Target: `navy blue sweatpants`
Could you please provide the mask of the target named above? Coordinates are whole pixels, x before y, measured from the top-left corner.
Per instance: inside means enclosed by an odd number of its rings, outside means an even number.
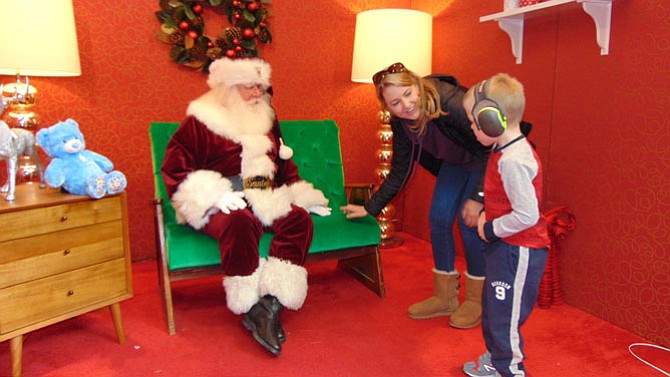
[[[492,364],[502,377],[517,376],[525,376],[523,345],[523,339],[520,332],[520,328],[528,318],[537,301],[539,286],[545,267],[548,252],[547,248],[535,249],[511,245],[500,240],[487,245],[485,252],[485,283],[482,295],[482,329],[487,349],[491,354]]]

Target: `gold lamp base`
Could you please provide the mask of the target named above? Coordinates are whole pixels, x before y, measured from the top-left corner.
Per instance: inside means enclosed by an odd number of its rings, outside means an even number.
[[[384,110],[379,111],[380,127],[378,134],[378,139],[380,146],[378,153],[379,164],[376,171],[378,182],[377,188],[386,179],[391,169],[392,147],[393,133],[389,123],[391,118],[390,113]],[[391,248],[399,246],[403,243],[403,239],[396,235],[394,222],[395,208],[393,204],[389,203],[381,212],[377,219],[380,225],[382,242],[381,240],[380,248]]]
[[[17,74],[16,82],[2,85],[2,93],[0,93],[7,100],[8,108],[2,119],[11,128],[20,128],[28,130],[34,133],[37,129],[39,124],[39,117],[33,110],[37,93],[37,89],[29,83],[29,78],[25,77],[25,83],[20,83],[20,76]],[[39,171],[36,162],[28,155],[19,156],[16,178],[16,184],[25,183],[40,182]]]

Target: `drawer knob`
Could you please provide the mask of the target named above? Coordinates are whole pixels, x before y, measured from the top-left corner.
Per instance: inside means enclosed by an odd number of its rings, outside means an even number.
[[[72,252],[71,251],[70,249],[66,249],[63,251],[63,255],[68,255]]]
[[[62,222],[67,221],[68,219],[67,215],[63,215],[60,220]]]
[[[72,290],[70,290],[67,292],[67,296],[70,296],[74,295],[74,291]]]

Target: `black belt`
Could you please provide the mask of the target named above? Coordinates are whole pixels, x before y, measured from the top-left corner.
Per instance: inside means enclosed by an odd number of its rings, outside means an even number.
[[[272,181],[269,177],[263,176],[256,176],[252,177],[246,178],[243,181],[243,189],[269,189],[272,185]]]

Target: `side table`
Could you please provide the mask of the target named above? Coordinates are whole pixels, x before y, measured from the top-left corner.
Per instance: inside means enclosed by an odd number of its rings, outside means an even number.
[[[15,202],[7,202],[0,194],[0,223],[3,229],[0,235],[0,342],[10,339],[10,351],[13,377],[22,376],[22,362],[23,334],[100,308],[109,307],[119,342],[123,344],[125,339],[119,302],[132,297],[131,261],[128,234],[128,222],[126,196],[125,192],[95,200],[88,197],[66,194],[57,189],[41,189],[35,184],[17,185]]]

